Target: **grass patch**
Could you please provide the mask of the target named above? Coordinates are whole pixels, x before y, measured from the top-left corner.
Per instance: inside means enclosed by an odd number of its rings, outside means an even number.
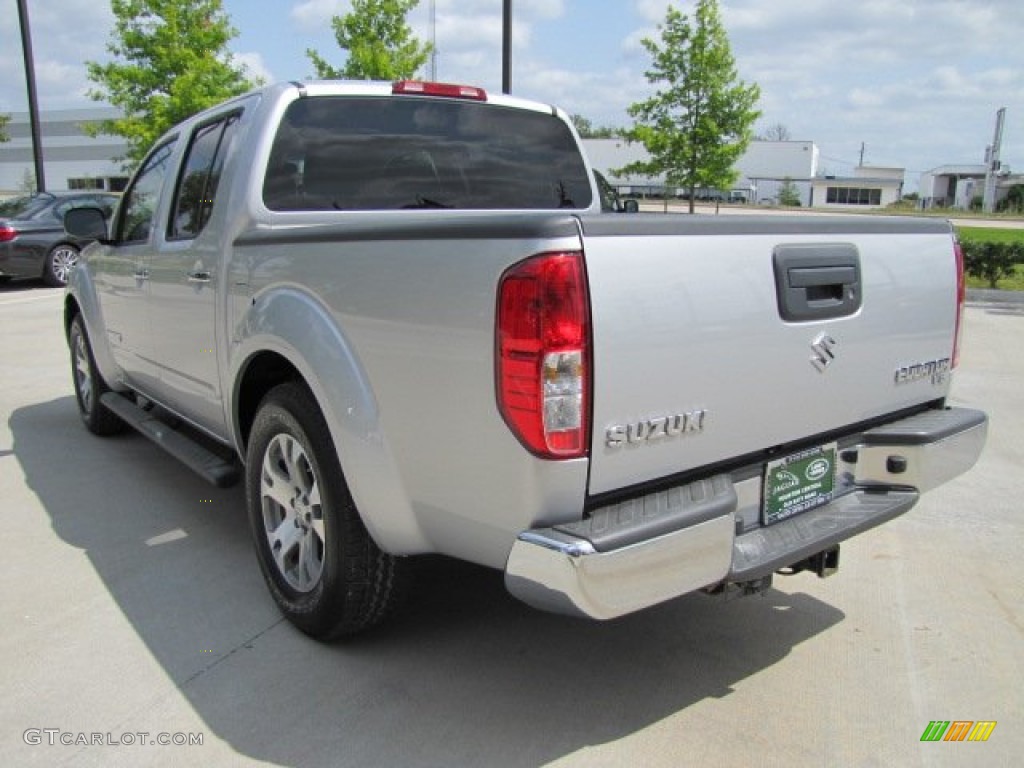
[[[958,226],[956,228],[960,238],[979,242],[1018,243],[1024,244],[1024,229]]]

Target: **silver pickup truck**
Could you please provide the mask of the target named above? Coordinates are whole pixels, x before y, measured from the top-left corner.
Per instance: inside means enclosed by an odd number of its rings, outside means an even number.
[[[542,609],[608,620],[695,590],[743,594],[765,590],[776,572],[834,572],[841,541],[908,511],[924,492],[971,468],[983,447],[987,425],[983,412],[947,406],[964,296],[961,257],[947,221],[873,217],[694,217],[610,213],[564,111],[452,84],[311,83],[273,85],[201,113],[158,141],[131,182],[108,229],[99,211],[75,210],[65,219],[69,231],[101,239],[87,250],[69,282],[64,311],[77,402],[86,427],[100,435],[131,425],[219,486],[243,479],[256,553],[270,591],[286,617],[310,635],[328,639],[379,623],[395,604],[410,556],[435,552],[502,570],[510,593]]]

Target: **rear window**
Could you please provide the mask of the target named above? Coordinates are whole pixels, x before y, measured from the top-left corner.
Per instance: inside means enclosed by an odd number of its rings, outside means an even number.
[[[0,202],[0,216],[12,219],[29,219],[51,204],[55,198],[51,195],[41,194],[43,195],[18,197]]]
[[[318,97],[299,99],[289,106],[274,141],[263,187],[264,202],[271,210],[378,210],[412,208],[493,209],[580,209],[590,207],[591,191],[582,158],[568,127],[554,115],[452,100],[418,98]]]

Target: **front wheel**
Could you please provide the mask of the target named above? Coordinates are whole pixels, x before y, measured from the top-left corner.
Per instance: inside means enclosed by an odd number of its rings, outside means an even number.
[[[285,383],[271,390],[262,400],[252,426],[246,460],[246,486],[248,513],[258,559],[269,590],[285,616],[302,631],[321,640],[357,633],[377,624],[391,612],[399,596],[401,561],[381,551],[365,529],[350,494],[325,421],[307,387],[297,383]]]
[[[75,246],[68,244],[59,244],[52,249],[46,259],[43,275],[44,281],[52,287],[64,287],[67,283],[71,270],[77,265],[79,258],[79,251]]]

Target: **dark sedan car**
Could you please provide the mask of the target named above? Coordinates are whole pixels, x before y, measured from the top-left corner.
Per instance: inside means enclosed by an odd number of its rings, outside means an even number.
[[[12,277],[42,277],[47,284],[57,287],[65,285],[70,270],[77,262],[80,250],[90,242],[69,235],[64,231],[63,216],[69,209],[80,207],[94,207],[102,209],[109,219],[119,199],[116,195],[94,192],[45,192],[33,196],[19,197],[0,202],[0,279]]]

